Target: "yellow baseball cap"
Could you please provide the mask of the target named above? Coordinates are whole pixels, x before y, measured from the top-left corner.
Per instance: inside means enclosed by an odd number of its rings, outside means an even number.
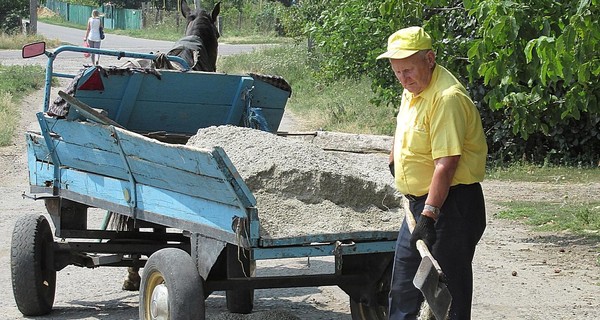
[[[388,38],[388,42],[387,51],[376,58],[381,59],[385,58],[392,59],[403,59],[412,55],[421,50],[425,50],[432,49],[432,38],[420,27],[408,27],[397,31]]]

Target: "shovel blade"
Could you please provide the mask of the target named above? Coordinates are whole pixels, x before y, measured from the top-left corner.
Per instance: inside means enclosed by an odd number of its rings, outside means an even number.
[[[413,283],[422,293],[431,310],[435,316],[437,320],[443,320],[447,318],[452,299],[451,295],[445,283],[440,282],[440,275],[435,268],[429,256],[423,257],[413,281]]]

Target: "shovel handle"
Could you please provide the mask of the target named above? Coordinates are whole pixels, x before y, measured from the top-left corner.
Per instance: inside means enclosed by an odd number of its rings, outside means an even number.
[[[433,265],[438,273],[442,276],[443,272],[436,259],[434,258],[429,249],[423,240],[417,240],[416,245],[417,249],[419,252],[422,258],[427,257],[431,260]],[[412,234],[414,229],[416,226],[416,221],[412,213],[409,209],[409,204],[406,198],[404,198],[405,217],[410,233]]]

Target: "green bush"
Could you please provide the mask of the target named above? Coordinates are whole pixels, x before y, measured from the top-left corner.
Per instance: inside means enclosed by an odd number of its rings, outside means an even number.
[[[596,81],[600,72],[600,26],[597,21],[600,11],[597,0],[562,1],[536,0],[521,3],[499,0],[473,0],[463,1],[423,0],[408,2],[401,0],[387,0],[380,2],[361,0],[336,0],[325,2],[314,0],[301,2],[315,4],[312,8],[300,7],[289,13],[296,19],[301,16],[306,34],[315,40],[316,50],[322,59],[318,73],[323,79],[354,78],[365,75],[373,79],[372,89],[376,94],[374,103],[388,107],[392,113],[396,106],[401,89],[386,61],[376,61],[375,57],[385,50],[387,37],[397,29],[420,24],[432,35],[439,63],[453,71],[465,84],[482,115],[492,159],[500,162],[527,159],[532,161],[570,164],[597,165],[600,159],[600,82]],[[295,21],[288,29],[298,29],[299,22]]]

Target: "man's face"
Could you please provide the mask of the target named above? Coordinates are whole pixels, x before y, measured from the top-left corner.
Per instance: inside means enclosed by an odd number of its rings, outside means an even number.
[[[391,66],[397,78],[405,89],[414,94],[419,94],[428,86],[431,80],[433,69],[435,65],[435,54],[430,50],[428,51],[424,51],[418,52],[404,59],[390,59]]]

